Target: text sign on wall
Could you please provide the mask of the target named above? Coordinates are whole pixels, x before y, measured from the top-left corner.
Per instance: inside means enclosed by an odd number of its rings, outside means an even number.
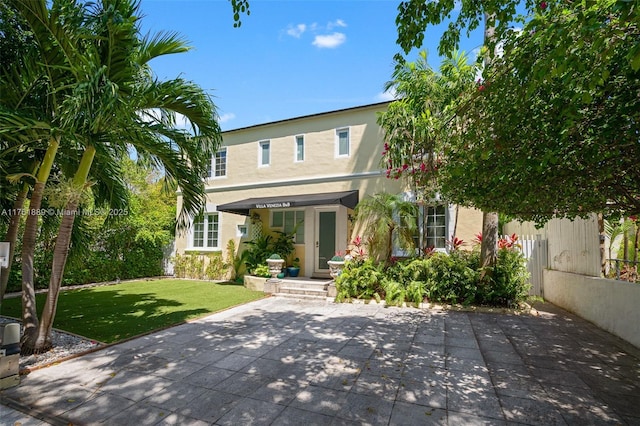
[[[291,202],[274,202],[272,203],[257,204],[256,203],[255,208],[286,208],[291,207]]]

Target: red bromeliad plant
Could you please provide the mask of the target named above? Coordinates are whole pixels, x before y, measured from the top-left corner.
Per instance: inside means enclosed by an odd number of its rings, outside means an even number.
[[[517,234],[513,233],[513,234],[509,235],[499,238],[497,244],[499,249],[508,249],[519,248],[521,247],[518,242],[518,238]],[[482,233],[477,233],[473,241],[474,245],[480,246],[482,242]]]
[[[457,237],[453,236],[451,240],[447,242],[449,246],[451,251],[455,251],[459,249],[464,243],[464,240],[461,239]]]

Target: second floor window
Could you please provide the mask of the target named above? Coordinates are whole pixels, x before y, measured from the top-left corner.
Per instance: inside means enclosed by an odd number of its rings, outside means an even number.
[[[345,128],[336,130],[337,144],[337,157],[348,157],[350,154],[350,146],[349,129]]]
[[[269,166],[270,162],[270,141],[261,141],[259,144],[259,166]]]
[[[301,136],[296,136],[296,140],[295,149],[296,149],[295,156],[295,160],[296,162],[300,162],[304,161],[305,152],[304,151],[304,136],[300,135]]]
[[[226,176],[227,162],[227,149],[223,148],[216,153],[214,157],[213,172],[213,177],[222,177]]]

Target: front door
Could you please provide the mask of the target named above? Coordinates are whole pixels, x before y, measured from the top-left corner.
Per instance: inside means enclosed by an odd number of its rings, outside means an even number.
[[[315,272],[323,275],[328,274],[329,270],[328,261],[335,255],[336,247],[336,220],[337,212],[334,210],[317,210],[316,212],[315,259]]]

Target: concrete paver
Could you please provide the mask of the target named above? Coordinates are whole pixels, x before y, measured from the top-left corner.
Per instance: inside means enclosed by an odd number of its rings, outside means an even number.
[[[539,306],[539,316],[389,308],[373,304],[337,304],[320,301],[272,297],[251,303],[30,373],[23,378],[20,386],[0,392],[0,424],[42,425],[46,424],[169,425],[307,425],[510,424],[546,425],[555,424],[640,424],[640,350],[577,317],[546,303]],[[35,419],[14,409],[43,414]]]

